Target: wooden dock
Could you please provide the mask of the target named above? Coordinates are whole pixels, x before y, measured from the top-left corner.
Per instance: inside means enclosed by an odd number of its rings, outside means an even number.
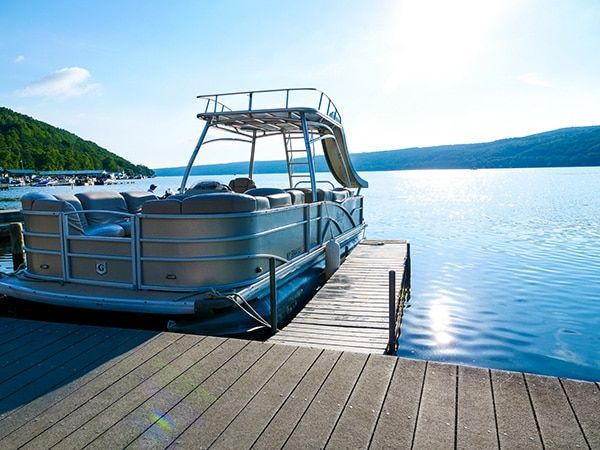
[[[403,300],[405,286],[400,283],[405,272],[410,271],[409,248],[407,241],[394,240],[368,241],[362,242],[348,257],[338,270],[288,325],[272,337],[269,342],[275,343],[360,352],[384,354],[388,344],[389,326],[389,302],[388,279],[389,271],[394,270],[399,278],[397,297]]]
[[[221,338],[0,318],[0,449],[27,448],[163,448],[167,447],[233,449],[312,448],[480,448],[600,448],[600,386],[595,383],[405,359],[396,357]]]

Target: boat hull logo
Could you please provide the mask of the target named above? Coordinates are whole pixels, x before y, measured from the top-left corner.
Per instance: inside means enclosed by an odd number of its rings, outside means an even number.
[[[105,275],[107,272],[107,262],[105,261],[96,261],[95,268],[96,273],[100,275]]]

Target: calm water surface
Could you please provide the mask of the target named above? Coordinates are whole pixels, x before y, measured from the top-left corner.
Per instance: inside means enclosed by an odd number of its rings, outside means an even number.
[[[468,170],[369,172],[363,174],[370,184],[366,192],[367,238],[410,239],[412,247],[412,297],[404,315],[398,355],[402,356],[594,380],[600,380],[600,195],[600,168],[562,168],[555,169]],[[140,181],[136,185],[107,187],[113,190],[147,189],[151,181],[159,186],[159,191],[178,185],[178,178],[165,177]],[[0,194],[0,208],[19,207],[15,201],[26,189],[14,189]],[[259,185],[285,185],[286,175],[262,175],[256,177]],[[69,192],[70,188],[50,187],[47,192]],[[215,177],[226,182],[231,177]],[[91,190],[100,187],[77,188]]]

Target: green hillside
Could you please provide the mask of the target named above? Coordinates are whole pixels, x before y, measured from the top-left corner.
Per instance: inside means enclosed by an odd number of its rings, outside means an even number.
[[[117,172],[122,170],[131,175],[137,174],[152,175],[154,171],[142,165],[136,165],[90,141],[84,140],[74,134],[3,107],[0,107],[0,167],[7,169],[21,169],[21,161],[24,169],[45,170],[96,170],[103,169],[109,172]]]
[[[505,139],[484,143],[451,145],[360,153],[353,153],[352,158],[354,166],[358,171],[374,171],[420,169],[455,169],[500,168],[555,167],[584,166],[600,166],[600,126],[590,126],[559,129],[523,137]],[[239,174],[247,172],[248,162],[195,166],[192,174],[197,175]],[[284,159],[276,161],[257,161],[255,165],[255,173],[278,173],[287,171]],[[156,174],[160,176],[183,174],[184,167],[156,169]],[[317,159],[317,171],[328,171],[324,158],[320,155]]]

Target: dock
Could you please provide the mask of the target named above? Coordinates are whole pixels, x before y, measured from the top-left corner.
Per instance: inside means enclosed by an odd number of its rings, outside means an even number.
[[[312,448],[600,448],[600,386],[596,383],[362,353],[214,337],[0,318],[0,449],[27,448],[164,448],[169,447],[231,449]]]
[[[390,337],[389,296],[389,272],[394,270],[400,279],[396,295],[398,301],[394,312],[395,320],[401,319],[402,307],[408,293],[410,274],[410,255],[408,242],[403,240],[365,240],[350,254],[336,272],[287,326],[270,338],[269,342],[276,343],[369,353],[384,354],[389,344]],[[399,331],[399,326],[393,333],[392,341],[396,341]]]

